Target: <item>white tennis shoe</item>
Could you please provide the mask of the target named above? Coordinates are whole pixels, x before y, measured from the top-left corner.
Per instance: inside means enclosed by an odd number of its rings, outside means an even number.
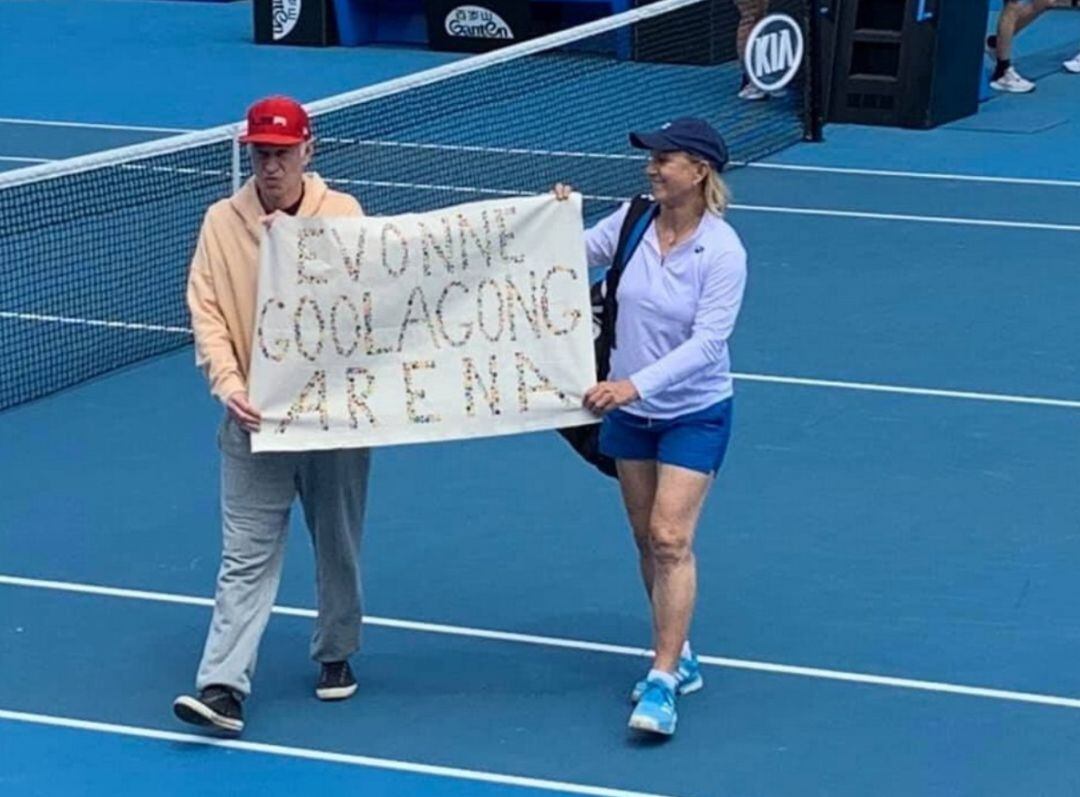
[[[1024,78],[1014,69],[1016,68],[1010,66],[1001,77],[996,80],[990,82],[991,88],[997,91],[1011,93],[1029,93],[1035,89],[1035,83]]]
[[[750,101],[758,101],[768,99],[768,94],[764,91],[752,83],[748,83],[740,89],[737,95],[739,99]]]

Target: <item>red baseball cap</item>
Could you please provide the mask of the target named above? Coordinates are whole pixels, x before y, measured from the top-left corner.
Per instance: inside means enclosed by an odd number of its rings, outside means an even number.
[[[311,138],[310,124],[308,114],[298,102],[286,96],[272,96],[256,101],[247,111],[247,132],[239,138],[241,143],[247,143],[289,146],[298,144]]]

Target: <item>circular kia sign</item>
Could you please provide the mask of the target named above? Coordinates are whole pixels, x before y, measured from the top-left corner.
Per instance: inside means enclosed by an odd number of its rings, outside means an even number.
[[[777,91],[785,87],[798,73],[804,54],[804,41],[801,27],[792,17],[782,14],[772,14],[760,20],[752,30],[747,42],[744,60],[744,67],[751,82],[760,89],[767,92]]]

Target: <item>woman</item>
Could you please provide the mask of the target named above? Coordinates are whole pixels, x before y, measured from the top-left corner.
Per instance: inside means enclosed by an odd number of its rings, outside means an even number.
[[[659,210],[622,274],[617,293],[616,347],[612,351],[610,377],[586,391],[584,405],[604,417],[599,440],[602,452],[616,459],[623,499],[640,557],[640,568],[652,612],[655,657],[648,675],[631,693],[637,704],[629,721],[630,728],[671,735],[677,723],[675,698],[703,686],[697,660],[686,641],[696,594],[696,567],[692,546],[696,525],[707,493],[724,456],[730,432],[732,383],[727,345],[740,307],[746,278],[746,255],[738,236],[722,217],[729,197],[719,175],[728,158],[722,137],[704,120],[685,118],[670,122],[657,132],[629,134],[632,146],[652,151],[646,171]],[[589,266],[610,264],[628,206],[624,206],[585,233]],[[570,188],[558,184],[555,194],[565,199]]]

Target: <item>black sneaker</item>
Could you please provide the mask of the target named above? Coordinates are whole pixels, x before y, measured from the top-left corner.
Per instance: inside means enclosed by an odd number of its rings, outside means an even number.
[[[347,661],[322,663],[320,675],[316,690],[317,697],[322,700],[341,700],[352,696],[357,691],[357,683],[349,665]]]
[[[182,695],[176,698],[173,704],[174,713],[181,720],[188,723],[205,727],[212,727],[234,734],[240,734],[244,727],[242,704],[231,689],[223,686],[211,685],[200,691],[197,697]]]

